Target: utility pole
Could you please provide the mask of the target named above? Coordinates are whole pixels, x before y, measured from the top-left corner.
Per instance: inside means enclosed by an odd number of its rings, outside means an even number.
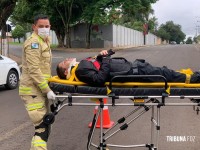
[[[6,23],[4,23],[2,29],[2,34],[1,39],[2,37],[2,55],[7,56],[8,56],[8,47],[7,43],[6,30],[7,30]]]
[[[200,30],[199,21],[200,23],[199,19],[200,17],[196,16],[198,17],[196,17],[197,19],[196,32],[196,36],[199,36],[199,30],[200,32],[199,28]]]
[[[1,49],[0,50],[2,56],[2,50],[3,52],[2,47],[2,30],[1,32],[1,42],[0,40],[1,44],[1,48],[0,46]]]
[[[196,38],[199,34],[199,26],[197,24],[196,29]]]
[[[147,23],[143,24],[143,29],[144,41],[144,45],[148,44],[146,43],[147,41],[146,40],[146,36],[148,33],[148,28],[149,28]]]
[[[10,25],[5,23],[2,28],[2,32],[0,33],[2,33],[1,40],[2,55],[7,56],[5,57],[9,57],[9,43],[8,39],[9,41],[8,36],[8,32],[12,31],[11,30],[11,26]]]

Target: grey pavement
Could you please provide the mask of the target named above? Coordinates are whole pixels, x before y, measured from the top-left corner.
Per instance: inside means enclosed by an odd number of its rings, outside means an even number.
[[[115,50],[113,51],[118,51],[126,49],[134,48],[143,47],[147,47],[147,45],[145,46],[129,47],[128,46],[126,47],[109,48],[92,48],[88,49],[84,48],[53,48],[52,51],[56,51],[69,52],[75,53],[78,52],[99,52],[106,49],[106,50],[111,49]],[[19,48],[22,49],[22,45],[10,45],[10,49],[11,49],[9,53],[9,56],[7,56],[14,60],[20,65],[21,65],[21,56],[19,55],[17,55],[11,51],[13,47],[18,47],[19,50]]]

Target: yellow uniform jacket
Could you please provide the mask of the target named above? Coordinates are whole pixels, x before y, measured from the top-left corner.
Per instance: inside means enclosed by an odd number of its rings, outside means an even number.
[[[44,94],[49,93],[50,89],[48,85],[48,80],[51,76],[51,66],[52,56],[50,46],[50,42],[44,42],[42,38],[40,38],[37,34],[33,33],[24,43],[22,59],[22,72],[20,80],[19,95],[31,95]]]

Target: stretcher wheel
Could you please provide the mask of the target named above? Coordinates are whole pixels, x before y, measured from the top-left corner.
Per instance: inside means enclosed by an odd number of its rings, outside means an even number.
[[[53,124],[55,120],[55,115],[52,113],[48,113],[50,114],[46,114],[43,119],[43,122],[48,125]]]

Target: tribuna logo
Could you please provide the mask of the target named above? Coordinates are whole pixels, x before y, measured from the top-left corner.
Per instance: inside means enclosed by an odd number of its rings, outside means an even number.
[[[166,136],[167,142],[195,142],[195,138],[197,137],[193,136]]]

